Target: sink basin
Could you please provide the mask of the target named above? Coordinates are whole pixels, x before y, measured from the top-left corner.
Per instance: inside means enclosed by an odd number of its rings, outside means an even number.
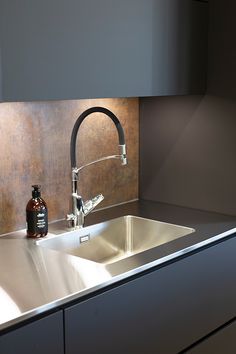
[[[196,231],[194,229],[187,227],[166,223],[139,217],[128,215],[111,220],[60,235],[38,241],[37,244],[43,247],[64,252],[68,254],[86,259],[97,263],[108,264],[114,263],[123,259],[161,245]]]

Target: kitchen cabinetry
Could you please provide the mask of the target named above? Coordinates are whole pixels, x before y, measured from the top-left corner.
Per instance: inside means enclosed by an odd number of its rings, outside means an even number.
[[[63,331],[63,319],[62,310],[56,313],[30,323],[0,336],[0,353],[3,354],[52,354],[54,353],[59,354],[64,354]]]
[[[177,353],[195,342],[231,319],[236,313],[236,277],[235,273],[236,261],[236,238],[232,238],[147,274],[85,301],[65,309],[65,342],[66,354],[75,354],[80,350],[83,354],[89,353],[116,354],[124,352],[130,354],[147,353],[151,354],[164,353]]]
[[[202,342],[197,345],[193,348],[192,349],[185,352],[187,354],[229,354],[236,353],[236,323],[234,320],[234,322],[226,326],[222,329],[218,331],[214,334],[210,336]]]
[[[227,348],[234,348],[235,322],[218,331],[214,332],[235,317],[236,311],[236,277],[235,273],[236,263],[236,236],[224,241],[160,267],[147,272],[104,291],[87,299],[81,299],[73,305],[65,304],[64,309],[57,312],[14,329],[0,335],[0,353],[7,354],[49,354],[53,353],[62,354],[86,353],[93,354],[121,353],[134,354],[148,354],[189,352],[187,348],[193,345],[212,332],[216,333],[190,350],[203,353],[206,348],[222,347],[217,342],[227,343]]]
[[[21,101],[110,97],[128,97],[203,93],[205,88],[207,36],[207,3],[190,0],[99,0],[50,0],[30,0],[14,1],[2,0],[0,6],[0,101]]]

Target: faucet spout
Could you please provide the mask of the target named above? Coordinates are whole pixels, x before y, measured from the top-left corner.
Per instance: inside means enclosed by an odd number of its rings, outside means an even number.
[[[92,107],[83,112],[78,118],[75,123],[72,131],[70,147],[71,167],[76,167],[76,143],[77,135],[79,128],[81,124],[87,116],[91,114],[96,112],[96,113],[100,112],[103,113],[108,116],[112,120],[116,127],[118,133],[119,143],[120,146],[125,146],[125,141],[124,132],[120,122],[116,116],[109,110],[103,107]]]
[[[90,200],[83,202],[82,198],[78,192],[78,181],[79,173],[82,169],[95,163],[110,159],[120,159],[122,165],[127,165],[126,149],[124,133],[123,129],[120,122],[116,116],[109,110],[103,107],[93,107],[88,109],[81,114],[76,121],[73,128],[71,136],[70,148],[70,152],[72,175],[72,213],[67,216],[67,220],[71,223],[73,227],[83,227],[84,221],[84,217],[90,213],[104,198],[102,194],[100,194]],[[76,162],[76,143],[78,131],[81,124],[87,116],[95,112],[99,112],[103,113],[109,117],[114,123],[117,130],[119,142],[119,155],[112,155],[101,158],[86,164],[78,168]]]

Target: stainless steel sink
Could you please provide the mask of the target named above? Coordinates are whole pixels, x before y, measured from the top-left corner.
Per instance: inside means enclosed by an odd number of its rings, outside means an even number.
[[[134,216],[128,215],[104,222],[60,235],[38,241],[38,245],[51,249],[61,251],[71,255],[79,257],[102,264],[110,264],[161,245],[196,231],[191,228],[162,222]]]

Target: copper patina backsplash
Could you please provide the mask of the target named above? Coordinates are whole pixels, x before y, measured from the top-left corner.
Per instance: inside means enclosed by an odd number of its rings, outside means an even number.
[[[138,198],[139,124],[139,108],[138,99],[100,99],[40,102],[0,103],[0,137],[1,141],[0,158],[1,169],[0,180],[1,191],[0,198],[0,234],[24,228],[25,224],[25,209],[27,201],[31,198],[31,184],[38,184],[42,185],[42,196],[48,205],[49,215],[49,221],[61,219],[70,211],[71,178],[70,167],[70,137],[73,126],[77,118],[84,110],[93,106],[102,106],[111,110],[120,120],[125,132],[128,160],[128,166],[121,166],[120,161],[110,160],[88,167],[81,172],[79,184],[79,191],[84,199],[90,198],[100,193],[104,195],[105,199],[98,207],[109,206]],[[78,166],[104,156],[119,153],[117,132],[111,120],[103,114],[98,113],[88,116],[82,124],[77,137],[77,162]]]

